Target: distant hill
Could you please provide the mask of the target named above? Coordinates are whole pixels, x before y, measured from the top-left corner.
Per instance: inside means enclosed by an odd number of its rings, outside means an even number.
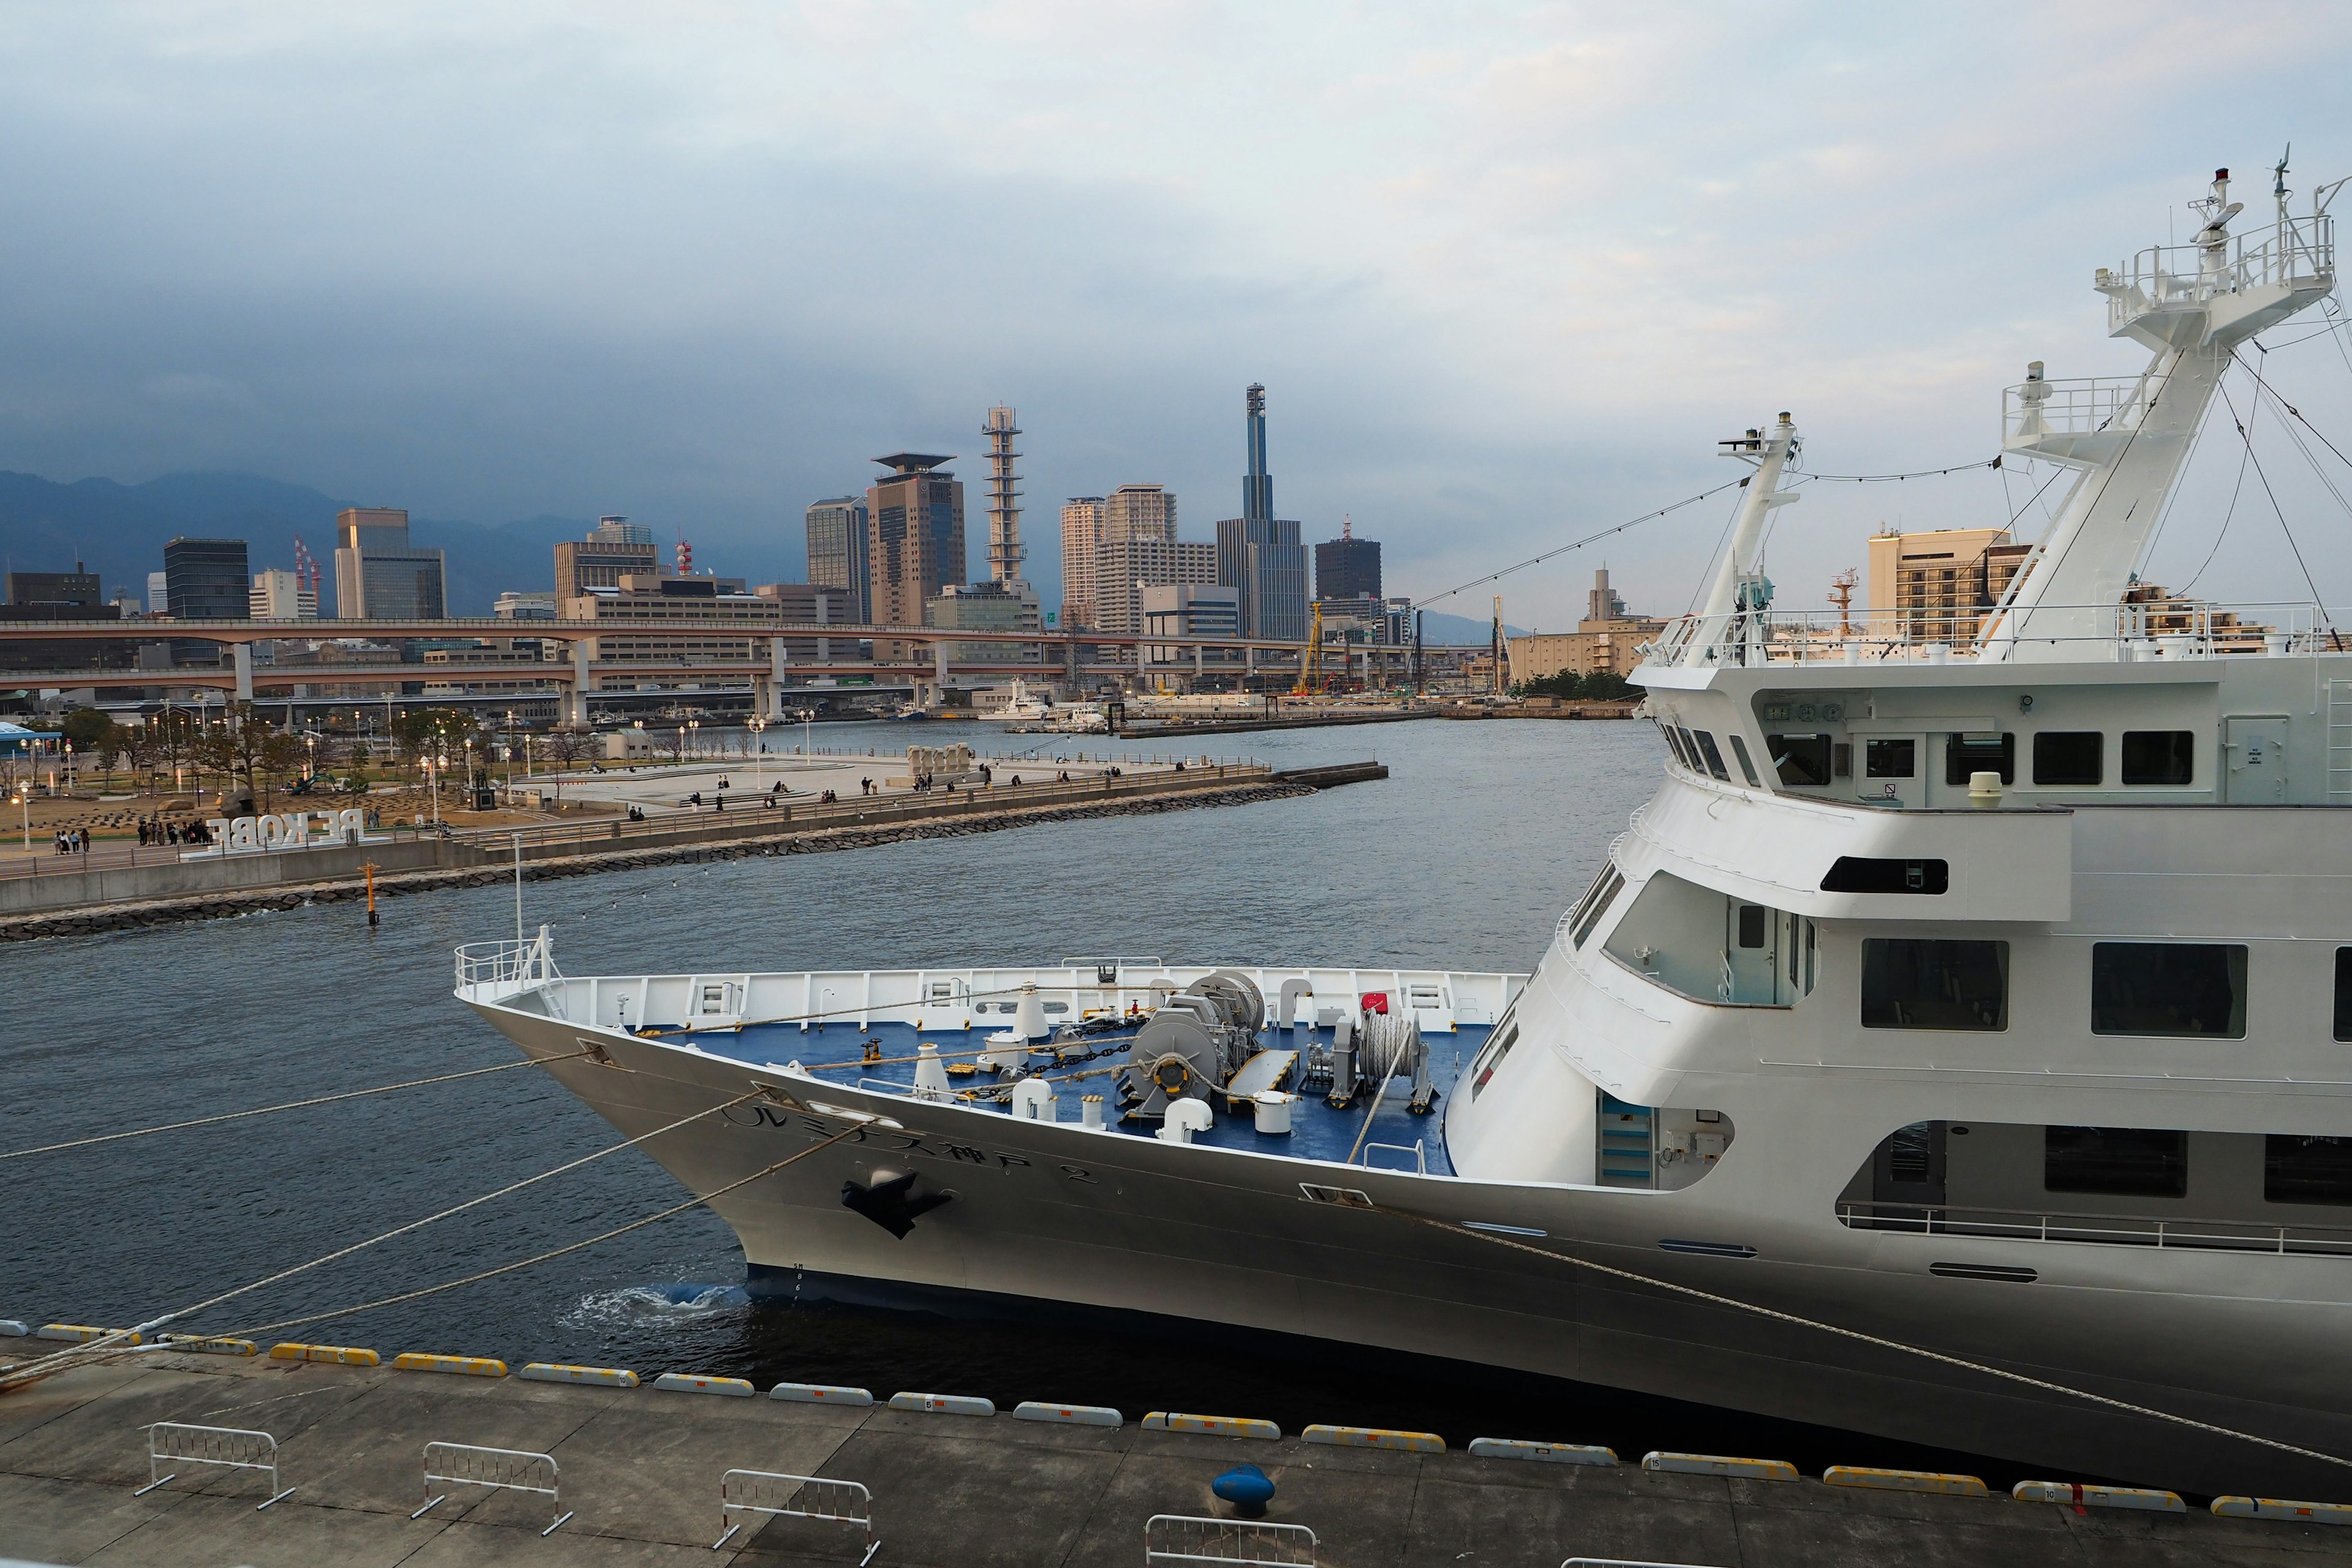
[[[125,587],[144,600],[147,573],[162,569],[163,545],[174,536],[245,538],[252,569],[291,568],[294,539],[300,537],[323,568],[322,594],[331,598],[335,514],[353,503],[306,487],[241,472],[178,473],[132,486],[98,478],[66,483],[0,469],[0,552],[13,570],[68,570],[78,558],[101,575],[107,595]],[[542,590],[551,584],[553,543],[583,535],[593,521],[543,516],[497,526],[413,517],[413,542],[446,552],[449,610],[456,615],[488,615],[498,595],[509,589]]]
[[[1423,612],[1423,636],[1426,644],[1433,646],[1465,646],[1487,647],[1491,641],[1491,622],[1446,613]],[[1526,630],[1506,622],[1504,628],[1507,637],[1527,636]]]

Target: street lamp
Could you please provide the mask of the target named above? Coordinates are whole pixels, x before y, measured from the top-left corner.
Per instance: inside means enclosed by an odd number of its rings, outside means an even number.
[[[754,717],[749,721],[749,728],[753,731],[755,743],[755,787],[759,779],[763,777],[764,750],[763,732],[769,722],[764,717]]]
[[[689,757],[698,759],[698,721],[689,720],[686,725],[688,734],[688,753]]]
[[[24,842],[25,852],[29,856],[32,852],[29,829],[29,807],[30,787],[28,784],[21,786],[12,801],[23,809]]]

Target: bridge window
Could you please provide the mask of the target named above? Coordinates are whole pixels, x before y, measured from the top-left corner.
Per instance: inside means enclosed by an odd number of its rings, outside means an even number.
[[[1748,784],[1751,787],[1760,787],[1760,780],[1742,737],[1735,733],[1727,737],[1730,747]]]
[[[1864,742],[1864,777],[1872,779],[1909,779],[1916,776],[1916,742],[1915,739],[1906,738],[1871,738]]]
[[[2320,1204],[2352,1206],[2352,1138],[2270,1134],[2264,1140],[2264,1199],[2273,1203]]]
[[[1624,887],[1624,879],[1612,863],[1607,865],[1570,917],[1571,944],[1580,948]]]
[[[2004,786],[2015,781],[2015,734],[2004,733],[1952,734],[1947,739],[1945,781],[1948,786],[1966,787],[1973,773],[1982,771],[1997,772]]]
[[[1948,862],[1939,858],[1912,860],[1840,856],[1820,883],[1822,891],[1894,894],[1942,895],[1948,890]]]
[[[2032,783],[2045,786],[2095,786],[2104,784],[2104,734],[2099,731],[2043,731],[2033,736]]]
[[[2189,785],[2193,781],[2194,736],[2191,731],[2125,731],[2121,741],[2121,782],[2126,785]]]
[[[2187,1195],[2187,1133],[2177,1130],[2051,1126],[2044,1129],[2045,1157],[2044,1187],[2049,1192],[2105,1194],[2177,1198]]]
[[[2333,1020],[2333,1037],[2338,1041],[2352,1041],[2352,947],[2339,947],[2336,952]]]
[[[1831,781],[1831,737],[1826,734],[1767,734],[1766,746],[1780,784],[1796,787],[1826,786]]]
[[[1868,938],[1864,941],[1861,1022],[1867,1028],[2005,1031],[2008,943],[1998,941]]]
[[[2094,1033],[2101,1035],[2245,1037],[2247,949],[2242,945],[2139,942],[2097,942],[2093,947],[2092,1006]]]
[[[1717,780],[1728,782],[1729,775],[1715,737],[1709,731],[1696,731],[1696,737],[1705,762],[1706,771]]]

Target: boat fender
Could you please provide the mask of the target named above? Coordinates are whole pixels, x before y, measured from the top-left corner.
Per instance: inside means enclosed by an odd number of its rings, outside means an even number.
[[[1235,1516],[1249,1521],[1265,1517],[1267,1504],[1275,1495],[1276,1486],[1261,1468],[1254,1464],[1241,1464],[1219,1476],[1212,1482],[1213,1494],[1234,1506]]]

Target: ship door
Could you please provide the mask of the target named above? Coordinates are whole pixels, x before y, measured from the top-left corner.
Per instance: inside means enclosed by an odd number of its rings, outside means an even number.
[[[1858,799],[1893,805],[1918,806],[1924,805],[1924,784],[1927,746],[1925,734],[1857,736],[1853,783]]]
[[[2287,797],[2286,719],[2276,717],[2233,717],[2227,719],[2227,770],[2226,800],[2231,804],[2257,805],[2285,804]]]
[[[1925,1211],[1946,1205],[1946,1155],[1947,1124],[1938,1121],[1912,1124],[1896,1130],[1875,1152],[1873,1166],[1873,1199],[1876,1205],[1900,1205],[1893,1215],[1884,1206],[1875,1211],[1880,1219],[1925,1218]],[[1919,1213],[1905,1213],[1915,1205]]]
[[[1719,987],[1719,999],[1730,1004],[1773,1005],[1781,1000],[1777,984],[1779,943],[1784,931],[1778,910],[1734,899],[1727,900],[1727,926],[1722,981]]]

